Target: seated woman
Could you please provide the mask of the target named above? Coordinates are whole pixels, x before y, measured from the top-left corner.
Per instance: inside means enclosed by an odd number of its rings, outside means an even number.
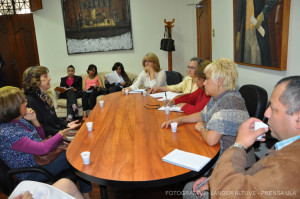
[[[82,85],[82,78],[83,77],[74,75],[75,71],[75,69],[73,65],[69,65],[67,68],[67,72],[68,76],[61,78],[60,87],[68,88],[68,90],[63,93],[60,93],[59,97],[62,98],[67,99],[67,116],[66,120],[69,122],[73,120],[75,118],[75,114],[78,112],[77,99],[81,97]]]
[[[200,66],[195,70],[195,74],[194,74],[198,89],[192,93],[180,96],[179,97],[169,101],[164,101],[165,105],[172,105],[176,104],[177,107],[181,107],[181,110],[188,114],[191,114],[202,111],[203,109],[209,101],[210,100],[210,96],[206,95],[205,91],[204,90],[204,82],[206,79],[206,77],[204,73],[204,70],[207,65],[211,63],[211,61],[210,60],[206,60],[201,62]]]
[[[53,102],[50,96],[47,92],[50,87],[50,82],[51,78],[48,75],[49,70],[43,66],[34,66],[26,69],[23,74],[23,86],[24,92],[26,96],[27,102],[27,107],[28,107],[34,110],[40,123],[42,124],[47,138],[50,135],[54,135],[61,130],[67,128],[75,128],[81,125],[77,124],[78,120],[69,123],[62,119],[57,117],[53,104]]]
[[[83,116],[83,120],[86,120],[87,116],[87,110],[92,110],[94,107],[96,103],[97,96],[100,94],[101,94],[101,88],[104,88],[101,77],[99,76],[98,75],[97,68],[94,64],[90,64],[87,70],[87,74],[83,79],[82,88],[83,92],[82,96]]]
[[[191,58],[189,63],[187,72],[188,76],[184,78],[184,80],[178,84],[164,87],[153,87],[150,92],[153,93],[161,91],[172,91],[179,92],[184,94],[188,94],[193,92],[197,90],[198,89],[196,81],[194,79],[194,74],[195,70],[199,67],[202,61],[203,60],[197,57],[192,57],[194,58]]]
[[[34,155],[42,155],[47,154],[56,148],[63,139],[63,137],[68,129],[59,132],[55,135],[43,142],[41,142],[45,137],[43,129],[36,117],[36,113],[31,109],[26,107],[27,103],[24,95],[20,89],[15,87],[8,86],[6,87],[0,88],[0,109],[1,107],[0,116],[0,158],[7,164],[9,168],[14,168],[35,167],[39,166],[34,159]],[[55,160],[48,164],[40,166],[48,170],[52,175],[56,176],[70,169],[67,161],[65,152],[62,152]],[[47,179],[43,174],[34,172],[32,173],[25,172],[27,173],[22,173],[16,174],[19,180],[24,180],[43,181]],[[92,189],[91,185],[88,181],[80,180],[80,184],[81,192],[87,195]]]
[[[211,96],[210,101],[202,111],[197,113],[169,120],[163,123],[161,126],[167,128],[171,122],[178,122],[178,124],[191,123],[197,123],[195,129],[200,132],[203,138],[208,145],[213,146],[220,142],[220,155],[234,143],[239,126],[250,117],[249,116],[244,100],[241,96],[238,91],[235,91],[236,84],[238,76],[236,65],[233,61],[225,58],[220,58],[207,66],[204,71],[206,78],[204,85],[206,94]],[[247,156],[246,167],[250,167],[255,161],[253,146],[247,152]],[[190,183],[186,186],[185,191],[190,191],[192,194],[192,186],[195,187],[204,181],[204,177],[196,181],[196,183]]]
[[[166,74],[164,70],[160,68],[160,65],[158,57],[153,53],[147,53],[143,58],[142,62],[144,69],[139,75],[135,83],[129,87],[123,88],[121,93],[125,94],[125,90],[130,90],[128,91],[139,89],[142,85],[146,89],[156,87],[166,86]]]
[[[108,90],[109,88],[109,93],[117,92],[122,90],[122,89],[131,85],[131,81],[128,76],[124,69],[123,63],[117,62],[113,65],[112,70],[112,71],[116,71],[119,77],[120,81],[116,83],[110,84],[107,80],[105,75],[104,78],[105,82],[105,86]]]

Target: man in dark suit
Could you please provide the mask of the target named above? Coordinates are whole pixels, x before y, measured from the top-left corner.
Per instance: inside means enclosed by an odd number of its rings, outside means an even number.
[[[74,75],[75,71],[75,69],[73,65],[69,65],[67,69],[68,76],[61,78],[61,80],[60,87],[64,87],[68,89],[66,92],[62,93],[60,93],[59,97],[67,99],[67,121],[71,121],[74,119],[75,115],[78,111],[77,100],[77,98],[81,97],[82,87],[82,78],[83,77]]]

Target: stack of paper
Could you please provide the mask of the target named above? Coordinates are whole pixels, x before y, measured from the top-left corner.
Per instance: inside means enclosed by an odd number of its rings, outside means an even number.
[[[132,90],[128,92],[131,94],[133,94],[140,93],[138,94],[142,93],[144,93],[142,92],[146,90],[144,89],[135,89],[137,90]]]
[[[207,157],[191,153],[176,149],[175,149],[164,157],[162,159],[163,161],[182,167],[198,172],[212,159]]]
[[[185,112],[183,111],[182,111],[180,107],[172,106],[174,107],[170,107],[170,111],[179,112]],[[158,110],[160,110],[164,111],[165,110],[165,106],[160,107]]]
[[[166,96],[167,96],[167,100],[171,100],[175,97],[181,94],[177,93],[176,93],[169,91],[167,92],[163,92],[152,94],[149,95],[154,98],[155,98],[159,101],[163,101],[166,100]]]

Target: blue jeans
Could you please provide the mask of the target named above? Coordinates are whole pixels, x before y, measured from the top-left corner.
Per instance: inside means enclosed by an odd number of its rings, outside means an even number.
[[[64,151],[52,162],[46,165],[40,166],[46,169],[54,176],[56,176],[62,172],[67,170],[70,169],[69,164],[66,157],[66,152]],[[78,177],[79,182],[80,186],[80,192],[83,193],[88,193],[92,191],[92,187],[90,182],[82,179]],[[27,180],[39,181],[43,181],[47,180],[47,177],[44,175],[40,173],[32,172],[27,178]]]

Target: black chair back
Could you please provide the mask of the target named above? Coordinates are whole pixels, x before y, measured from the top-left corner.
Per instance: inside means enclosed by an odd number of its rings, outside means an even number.
[[[243,98],[244,98],[247,109],[250,116],[251,117],[253,117],[263,120],[264,116],[264,113],[266,109],[268,100],[268,96],[266,91],[265,89],[255,85],[247,84],[249,85],[243,85],[239,90],[240,93]]]
[[[182,76],[179,72],[173,71],[166,71],[166,75],[167,79],[166,78],[167,82],[167,85],[174,85],[180,83],[182,80]]]

